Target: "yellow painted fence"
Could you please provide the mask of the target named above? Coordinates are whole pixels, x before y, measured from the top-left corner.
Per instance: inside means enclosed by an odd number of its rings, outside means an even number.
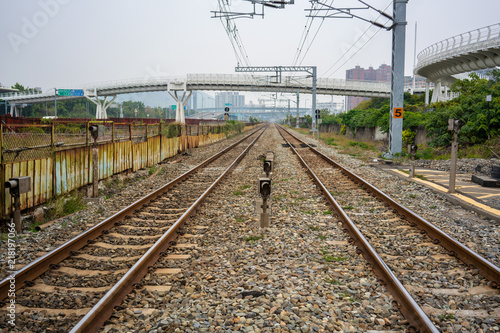
[[[66,193],[92,183],[92,150],[94,146],[86,133],[86,143],[77,147],[54,149],[57,145],[52,127],[52,140],[49,133],[49,157],[37,158],[19,161],[5,162],[0,165],[0,180],[1,206],[2,216],[7,216],[12,210],[12,199],[8,190],[4,186],[5,181],[12,177],[31,176],[31,192],[21,195],[21,210],[37,206],[58,195]],[[98,142],[96,146],[98,150],[98,171],[100,180],[128,170],[133,171],[152,166],[164,160],[188,149],[216,142],[225,138],[225,133],[209,134],[198,133],[198,135],[187,135],[184,130],[181,136],[169,138],[165,135],[145,136],[144,142],[134,142],[134,140],[117,140],[117,142]],[[23,150],[15,147],[7,150],[3,141],[4,150],[13,153]]]

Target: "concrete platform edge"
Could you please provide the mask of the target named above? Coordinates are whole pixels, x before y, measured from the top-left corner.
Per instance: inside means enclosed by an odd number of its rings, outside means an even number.
[[[378,167],[378,165],[370,165],[378,169],[389,173],[409,182],[414,181],[419,183],[425,186],[434,192],[444,195],[449,202],[459,205],[468,210],[470,210],[497,222],[500,222],[500,215],[496,215],[470,203],[455,197],[451,195],[446,191],[437,189],[433,186],[430,186],[426,183],[432,183],[427,181],[426,181],[415,178],[410,178],[407,176],[400,174],[389,169],[383,168]],[[474,199],[469,197],[457,190],[458,194],[465,196],[474,201],[477,201]],[[443,186],[433,183],[434,185],[442,187]],[[445,186],[442,188],[446,190]]]

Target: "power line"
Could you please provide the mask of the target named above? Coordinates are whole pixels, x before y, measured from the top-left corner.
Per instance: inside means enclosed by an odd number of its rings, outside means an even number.
[[[363,33],[351,46],[330,68],[326,71],[323,73],[322,77],[326,76],[329,71],[337,64],[341,61],[344,56],[352,49],[353,49],[356,45],[368,32],[371,28],[371,26],[369,26]],[[360,48],[334,71],[328,76],[328,78],[332,76],[334,74],[356,55],[360,50],[380,32],[380,29],[378,29]],[[387,6],[385,7],[384,12],[390,6],[392,2],[389,2]],[[377,18],[377,21],[382,15],[381,13]]]

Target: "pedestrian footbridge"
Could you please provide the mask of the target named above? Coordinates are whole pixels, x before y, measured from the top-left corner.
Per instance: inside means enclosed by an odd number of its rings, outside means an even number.
[[[500,65],[500,23],[493,25],[470,31],[447,39],[432,45],[420,52],[418,56],[418,61],[413,73],[427,78],[426,97],[426,103],[429,103],[429,82],[435,83],[435,87],[431,102],[443,101],[456,97],[448,89],[456,79],[452,76],[458,74],[465,73],[482,69],[494,68]]]
[[[276,78],[271,76],[240,74],[189,74],[184,78],[168,77],[151,77],[147,78],[105,82],[90,85],[74,86],[69,89],[83,89],[83,96],[55,96],[55,89],[47,92],[13,93],[0,94],[0,99],[7,100],[11,108],[11,114],[16,115],[16,108],[25,104],[47,102],[71,99],[88,98],[97,105],[97,112],[96,117],[100,119],[107,118],[106,110],[118,94],[158,91],[168,91],[177,102],[177,110],[183,110],[183,106],[193,91],[203,90],[222,91],[273,92],[302,93],[312,93],[313,81],[311,77],[301,77],[286,76],[280,82],[276,82]],[[337,79],[326,79],[318,78],[316,84],[316,93],[326,95],[357,96],[390,98],[390,82],[382,82],[352,81]]]

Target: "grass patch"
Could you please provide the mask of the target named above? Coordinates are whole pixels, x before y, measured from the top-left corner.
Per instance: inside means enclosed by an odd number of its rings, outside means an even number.
[[[255,242],[261,239],[263,239],[263,236],[249,236],[244,238],[244,240],[247,242]]]
[[[332,213],[332,211],[330,210],[326,210],[328,211],[323,211],[323,215],[331,215]]]
[[[73,195],[71,196],[62,196],[57,198],[48,205],[50,207],[45,216],[46,220],[51,220],[71,214],[83,209],[86,208],[86,204],[83,202],[82,197]]]
[[[148,170],[149,175],[153,175],[157,170],[157,166],[155,165],[153,166],[151,166]]]
[[[410,194],[409,197],[411,198],[415,198],[418,196],[414,194]]]
[[[427,180],[427,178],[423,175],[415,175],[415,177],[420,179],[423,180]]]
[[[444,319],[445,320],[455,319],[454,315],[452,314],[441,314],[443,315],[439,315],[438,318],[442,320]]]
[[[325,235],[320,234],[319,236],[318,234],[318,238],[321,240],[326,240],[327,236]]]
[[[363,149],[374,149],[374,147],[366,143],[362,142],[353,141],[349,141],[349,146],[354,147],[359,147]]]
[[[240,187],[241,190],[245,190],[250,188],[253,186],[249,185],[244,185]]]
[[[340,285],[340,282],[336,280],[327,278],[324,278],[324,281],[330,284],[335,285]]]
[[[307,211],[303,211],[303,213],[308,214],[313,214],[313,212],[309,210],[305,210]]]
[[[356,208],[353,206],[350,205],[342,207],[342,209],[346,210],[350,210]]]
[[[244,217],[240,216],[236,218],[236,222],[243,222],[245,220]]]
[[[327,262],[339,262],[343,261],[347,259],[347,257],[340,257],[332,255],[327,254],[323,256],[323,259]]]
[[[308,228],[313,231],[319,231],[320,229],[318,226],[310,225],[309,224]]]
[[[234,191],[233,194],[234,195],[236,196],[243,195],[243,192],[238,190],[236,191]]]
[[[324,142],[328,145],[331,145],[335,146],[338,144],[334,143],[334,139],[333,137],[329,137],[325,139],[324,138]]]
[[[435,209],[438,207],[434,205],[433,205],[428,208],[430,209]]]
[[[339,262],[343,261],[347,259],[347,257],[336,256],[332,254],[330,254],[328,250],[324,248],[320,250],[322,251],[323,257],[321,258],[327,262]]]
[[[330,191],[331,195],[333,196],[337,196],[343,194],[343,192],[341,191]]]

